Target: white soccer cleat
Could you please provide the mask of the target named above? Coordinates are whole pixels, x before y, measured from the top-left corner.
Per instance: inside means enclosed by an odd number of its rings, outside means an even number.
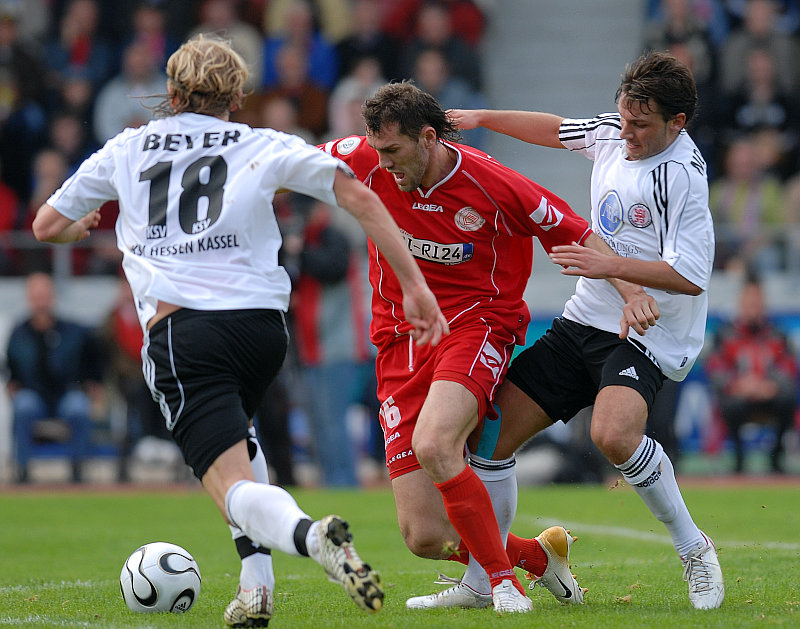
[[[505,579],[492,589],[492,598],[495,610],[498,615],[502,615],[506,613],[526,613],[532,611],[533,608],[532,601],[518,590],[510,579]]]
[[[689,583],[689,599],[695,609],[712,609],[720,607],[724,598],[724,586],[723,577],[714,543],[702,532],[704,542],[700,543],[685,556],[680,558],[684,566],[683,579]]]
[[[483,594],[457,579],[453,579],[444,575],[440,574],[436,583],[454,583],[455,585],[447,589],[430,595],[413,597],[406,600],[406,609],[464,608],[484,608],[492,605],[492,594]]]
[[[570,569],[569,562],[569,551],[572,544],[575,540],[566,529],[560,526],[554,526],[545,530],[536,538],[548,557],[548,563],[544,572],[540,577],[528,572],[528,577],[532,579],[531,588],[537,585],[541,585],[551,592],[556,599],[563,604],[583,604],[584,591],[578,584]]]
[[[352,535],[349,531],[348,523],[337,515],[329,515],[318,521],[316,532],[319,544],[319,557],[315,557],[325,570],[330,580],[340,584],[360,608],[370,613],[381,611],[384,595],[379,574],[361,560],[352,543]]]
[[[262,585],[248,590],[243,590],[239,586],[235,597],[225,610],[223,618],[226,624],[232,627],[266,627],[273,614],[274,604],[272,594],[267,587]]]

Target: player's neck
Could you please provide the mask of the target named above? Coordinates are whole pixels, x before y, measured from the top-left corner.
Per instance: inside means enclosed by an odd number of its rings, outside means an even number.
[[[451,173],[457,162],[457,156],[454,150],[450,148],[442,142],[437,142],[431,153],[429,163],[421,183],[422,188],[429,189],[441,181]]]

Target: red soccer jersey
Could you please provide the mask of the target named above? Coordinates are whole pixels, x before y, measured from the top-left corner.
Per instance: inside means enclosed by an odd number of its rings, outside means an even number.
[[[531,236],[538,237],[546,251],[559,244],[580,243],[591,233],[587,221],[578,215],[559,197],[480,151],[466,145],[446,143],[458,156],[456,165],[450,174],[429,190],[401,191],[390,173],[378,167],[378,156],[361,135],[325,143],[324,149],[348,164],[365,184],[377,193],[397,223],[451,327],[482,317],[514,333],[519,343],[523,342],[530,314],[523,295],[532,267],[533,247]],[[391,268],[376,247],[370,241],[369,274],[373,291],[371,337],[376,346],[411,329],[403,317],[401,288]]]

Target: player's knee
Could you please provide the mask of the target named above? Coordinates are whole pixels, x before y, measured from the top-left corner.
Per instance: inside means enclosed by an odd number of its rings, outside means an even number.
[[[620,462],[626,460],[625,453],[627,448],[626,444],[627,436],[615,425],[606,423],[596,424],[592,423],[591,430],[591,437],[593,442],[597,447],[607,458],[613,462]]]
[[[435,559],[443,559],[443,549],[446,545],[444,540],[438,535],[433,534],[433,532],[422,527],[415,527],[411,526],[402,528],[403,537],[407,547],[413,554],[422,558]]]

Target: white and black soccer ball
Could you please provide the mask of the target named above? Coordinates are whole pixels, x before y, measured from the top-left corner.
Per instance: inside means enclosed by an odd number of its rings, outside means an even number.
[[[201,590],[201,577],[198,565],[190,553],[180,546],[165,542],[152,542],[137,548],[125,561],[120,576],[120,583],[122,596],[129,609],[135,612],[185,612],[193,606]]]

